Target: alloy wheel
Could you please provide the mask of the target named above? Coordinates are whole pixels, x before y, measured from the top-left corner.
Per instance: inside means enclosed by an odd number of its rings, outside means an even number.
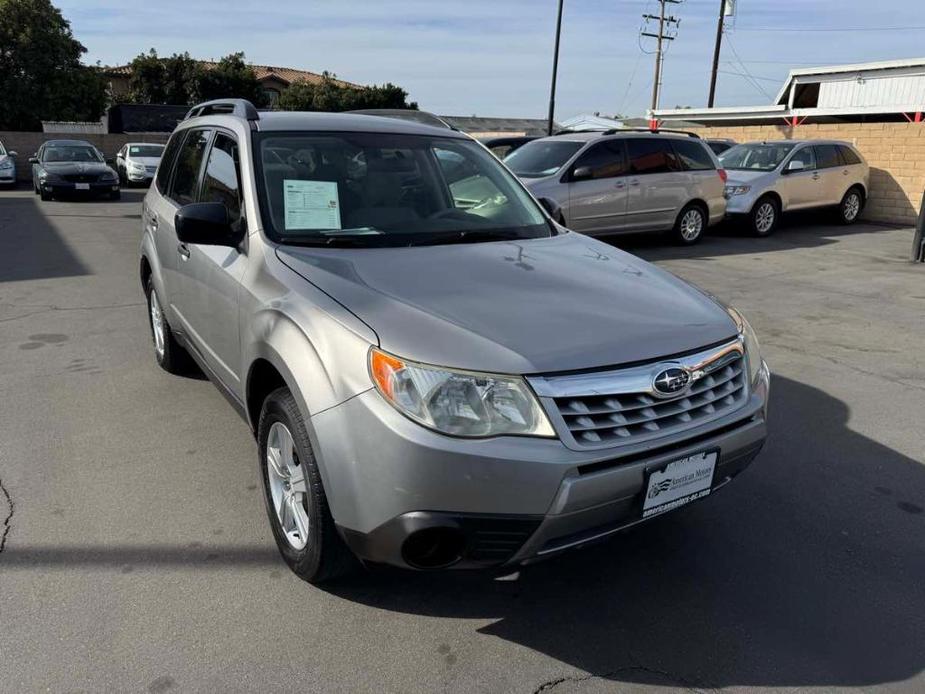
[[[775,222],[776,212],[774,205],[770,202],[765,202],[757,209],[755,217],[755,226],[758,232],[763,234],[769,232],[772,228]]]
[[[861,201],[858,193],[855,192],[848,195],[845,200],[843,214],[846,221],[852,221],[857,218],[861,208]]]
[[[156,292],[152,289],[150,295],[150,317],[156,353],[159,359],[163,358],[165,353],[166,337],[165,325],[163,315]]]
[[[300,463],[291,432],[282,422],[274,422],[269,430],[266,447],[266,468],[272,502],[280,528],[290,546],[297,551],[303,549],[308,542],[310,525],[308,512],[306,507],[308,492],[304,466]]]
[[[703,231],[703,215],[698,209],[690,209],[682,218],[680,228],[681,234],[684,240],[689,242],[697,239]]]

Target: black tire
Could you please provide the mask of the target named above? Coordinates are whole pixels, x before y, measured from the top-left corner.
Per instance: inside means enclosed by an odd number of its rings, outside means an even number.
[[[36,184],[34,180],[33,181],[33,191],[35,195],[39,195],[40,194],[40,190],[38,186]]]
[[[192,368],[192,359],[176,339],[165,317],[161,311],[164,334],[164,346],[163,353],[159,352],[156,347],[155,328],[152,313],[152,297],[156,293],[151,276],[146,279],[145,290],[147,302],[149,328],[151,329],[152,341],[155,346],[154,352],[156,361],[160,367],[169,373],[176,375],[186,375]],[[163,306],[158,297],[158,305]]]
[[[282,387],[272,392],[263,403],[258,425],[258,466],[263,485],[265,505],[272,532],[280,553],[292,571],[304,581],[314,584],[329,582],[347,575],[357,569],[359,564],[344,542],[335,527],[305,424],[297,402],[288,388]],[[304,466],[307,491],[303,496],[303,507],[308,515],[309,525],[308,539],[304,547],[297,549],[291,545],[282,529],[272,498],[267,459],[267,446],[271,428],[275,422],[282,423],[292,435],[298,466]]]
[[[844,225],[851,225],[855,223],[863,210],[865,202],[864,196],[862,191],[859,187],[855,186],[847,191],[839,205],[838,210],[838,218],[840,223]]]
[[[758,237],[767,237],[774,233],[779,223],[781,215],[781,210],[780,205],[774,197],[768,196],[764,196],[757,201],[753,207],[749,215],[749,222],[751,234]]]
[[[708,215],[701,205],[694,203],[690,203],[682,209],[677,218],[671,234],[675,242],[681,245],[694,245],[700,241],[708,226]]]
[[[52,199],[52,195],[43,189],[40,188],[39,192],[40,198],[43,201],[48,201]]]
[[[116,190],[118,191],[113,191],[109,194],[109,198],[110,200],[117,201],[121,199],[121,190]]]

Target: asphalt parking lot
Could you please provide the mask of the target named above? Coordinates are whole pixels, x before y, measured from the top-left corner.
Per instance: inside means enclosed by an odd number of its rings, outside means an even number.
[[[517,581],[498,582],[476,575],[375,572],[323,591],[298,581],[277,556],[260,497],[254,444],[247,428],[210,382],[170,376],[155,367],[137,273],[141,191],[126,191],[121,202],[41,202],[28,190],[0,191],[0,644],[0,691],[101,691],[522,692],[670,691],[683,689],[924,691],[925,687],[925,267],[907,264],[912,230],[866,225],[832,227],[824,216],[793,219],[773,237],[757,241],[724,228],[693,248],[668,247],[652,239],[621,240],[619,244],[732,302],[751,318],[773,371],[770,443],[749,471],[712,499],[597,546],[524,570]]]

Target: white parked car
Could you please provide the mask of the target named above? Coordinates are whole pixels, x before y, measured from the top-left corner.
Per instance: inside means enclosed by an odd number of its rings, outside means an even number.
[[[7,151],[0,140],[0,184],[5,184],[10,185],[15,184],[16,178],[16,167],[14,158],[18,153],[14,151]]]
[[[164,145],[152,143],[126,143],[119,151],[116,157],[116,168],[122,184],[141,184],[148,185],[152,181],[164,150]]]
[[[726,189],[727,215],[745,217],[753,234],[765,237],[773,233],[783,212],[822,207],[837,207],[839,220],[846,225],[854,223],[865,206],[869,189],[869,166],[853,146],[845,142],[822,140],[806,141],[779,141],[746,143],[735,146],[720,155],[720,160],[728,175]]]

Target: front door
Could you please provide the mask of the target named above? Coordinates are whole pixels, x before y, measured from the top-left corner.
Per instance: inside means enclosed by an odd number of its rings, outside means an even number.
[[[824,194],[821,173],[817,170],[815,154],[812,147],[808,146],[798,149],[784,166],[781,184],[784,189],[788,210],[798,209],[817,205]],[[792,161],[800,161],[804,169],[790,172],[789,167]]]
[[[247,257],[239,249],[220,246],[188,244],[189,258],[186,264],[192,296],[188,317],[195,330],[200,353],[214,373],[240,398],[244,396],[240,375],[241,357],[238,308],[240,283],[244,273]],[[226,208],[230,219],[237,225],[244,225],[240,192],[239,148],[234,136],[224,131],[217,131],[209,149],[198,200],[202,202],[221,202]]]
[[[581,154],[567,173],[569,202],[566,223],[569,228],[579,232],[591,233],[620,230],[624,227],[627,201],[626,168],[625,150],[619,138],[595,143]]]

